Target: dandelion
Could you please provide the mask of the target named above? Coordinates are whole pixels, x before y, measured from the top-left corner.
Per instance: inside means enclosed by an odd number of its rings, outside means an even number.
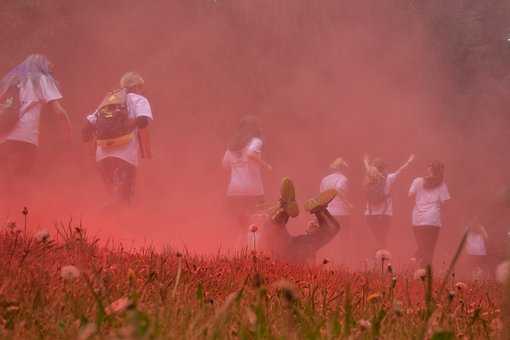
[[[11,230],[17,229],[16,228],[17,226],[15,221],[11,220],[9,220],[8,222],[7,220],[6,227]]]
[[[421,280],[425,280],[426,276],[426,270],[423,268],[419,268],[421,269],[417,269],[414,273],[414,279],[416,280],[420,279]]]
[[[365,329],[370,329],[372,325],[370,321],[363,319],[362,319],[358,321],[358,323],[361,328],[367,330]]]
[[[382,262],[386,261],[391,260],[391,254],[388,250],[384,249],[379,249],[381,250],[377,250],[375,255],[377,260]]]
[[[127,297],[123,297],[115,301],[107,307],[106,307],[105,311],[107,315],[110,315],[116,313],[121,313],[126,310],[133,305],[132,301],[128,298]]]
[[[35,234],[34,237],[38,242],[45,243],[51,240],[51,237],[47,229],[42,229]]]
[[[468,287],[467,286],[464,282],[457,282],[455,285],[455,286],[459,291],[464,290]]]
[[[324,258],[322,262],[323,265],[326,265],[331,262],[330,261],[328,258]]]
[[[249,228],[250,232],[255,233],[258,231],[258,226],[255,224],[251,224]]]
[[[77,267],[76,267],[72,265],[66,265],[68,266],[63,266],[61,269],[61,277],[65,280],[72,280],[78,278],[80,274],[80,272]]]
[[[274,284],[275,288],[281,293],[287,302],[293,302],[297,299],[297,295],[295,291],[295,287],[288,281],[284,280],[280,280]]]
[[[497,266],[495,276],[496,276],[496,280],[501,283],[505,283],[508,279],[510,274],[510,261],[504,261]]]

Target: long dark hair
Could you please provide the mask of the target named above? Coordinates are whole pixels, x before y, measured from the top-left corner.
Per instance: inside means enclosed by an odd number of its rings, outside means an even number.
[[[228,150],[235,152],[239,152],[249,143],[252,138],[257,137],[261,137],[261,131],[259,126],[259,122],[257,117],[251,115],[247,115],[242,118],[238,129],[228,145]]]
[[[429,169],[431,170],[431,174],[424,178],[424,188],[427,189],[433,189],[439,186],[443,183],[444,179],[444,165],[442,162],[438,161],[434,161],[429,164]]]

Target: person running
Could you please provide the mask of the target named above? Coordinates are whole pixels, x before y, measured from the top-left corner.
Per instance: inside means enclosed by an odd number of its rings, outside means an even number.
[[[129,205],[132,201],[134,193],[137,169],[140,158],[151,158],[151,152],[147,137],[147,127],[153,119],[153,115],[149,101],[144,95],[144,80],[138,73],[128,72],[121,77],[119,89],[108,94],[95,112],[87,116],[83,134],[84,141],[89,141],[95,137],[97,146],[96,153],[96,159],[100,173],[108,191],[112,196],[113,202],[106,207],[117,207]]]
[[[448,188],[444,180],[444,164],[438,161],[433,161],[428,167],[428,173],[426,177],[420,177],[415,179],[412,183],[409,192],[409,196],[415,198],[415,205],[413,209],[412,218],[413,229],[416,241],[417,247],[415,258],[425,264],[432,264],[433,257],[439,234],[440,229],[442,226],[442,212],[445,202],[450,199]]]
[[[297,217],[299,214],[299,209],[295,199],[295,190],[292,182],[289,178],[284,178],[281,187],[281,196],[277,205],[273,210],[270,217],[264,226],[264,240],[266,247],[272,254],[277,259],[291,263],[303,264],[315,262],[317,252],[334,238],[340,230],[340,223],[330,213],[327,208],[329,203],[335,198],[337,194],[336,190],[325,190],[316,197],[309,200],[305,203],[305,210],[312,214],[317,221],[308,224],[307,233],[295,236],[290,235],[287,229],[288,220],[292,217]]]
[[[54,65],[43,54],[31,54],[24,61],[9,71],[0,81],[0,160],[4,185],[4,190],[7,214],[12,214],[12,209],[21,209],[21,207],[29,205],[31,187],[30,183],[38,152],[39,142],[41,112],[44,106],[48,106],[57,117],[70,135],[71,125],[67,112],[61,104],[62,96],[53,74]]]
[[[393,185],[402,171],[408,167],[414,161],[414,155],[411,155],[407,161],[398,169],[394,172],[388,174],[385,162],[378,158],[372,160],[367,156],[364,157],[364,164],[366,173],[364,186],[367,200],[365,214],[366,222],[373,235],[376,242],[377,249],[387,249],[387,240],[393,214],[393,203],[391,194]]]
[[[229,144],[223,158],[223,167],[230,172],[230,177],[226,195],[229,209],[232,213],[236,223],[239,227],[239,231],[246,229],[250,222],[250,217],[257,209],[257,205],[264,203],[264,188],[262,178],[262,169],[269,171],[273,169],[262,157],[263,142],[261,136],[261,132],[257,118],[253,116],[246,116],[241,119],[239,127]]]

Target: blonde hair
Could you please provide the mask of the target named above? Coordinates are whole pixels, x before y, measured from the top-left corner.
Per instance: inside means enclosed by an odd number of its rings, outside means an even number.
[[[142,85],[144,85],[144,80],[141,76],[141,75],[135,72],[127,72],[121,77],[120,84],[121,88],[131,88],[135,86]]]

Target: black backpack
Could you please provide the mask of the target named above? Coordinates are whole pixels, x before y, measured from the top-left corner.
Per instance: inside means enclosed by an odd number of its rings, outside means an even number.
[[[111,92],[107,95],[97,110],[97,119],[95,129],[96,136],[98,140],[104,140],[113,139],[124,136],[132,132],[132,130],[129,126],[128,108],[127,107],[126,98],[127,92],[123,89]]]
[[[13,129],[20,118],[20,109],[19,90],[17,86],[11,86],[6,92],[0,99],[0,134],[4,134],[9,132]]]

